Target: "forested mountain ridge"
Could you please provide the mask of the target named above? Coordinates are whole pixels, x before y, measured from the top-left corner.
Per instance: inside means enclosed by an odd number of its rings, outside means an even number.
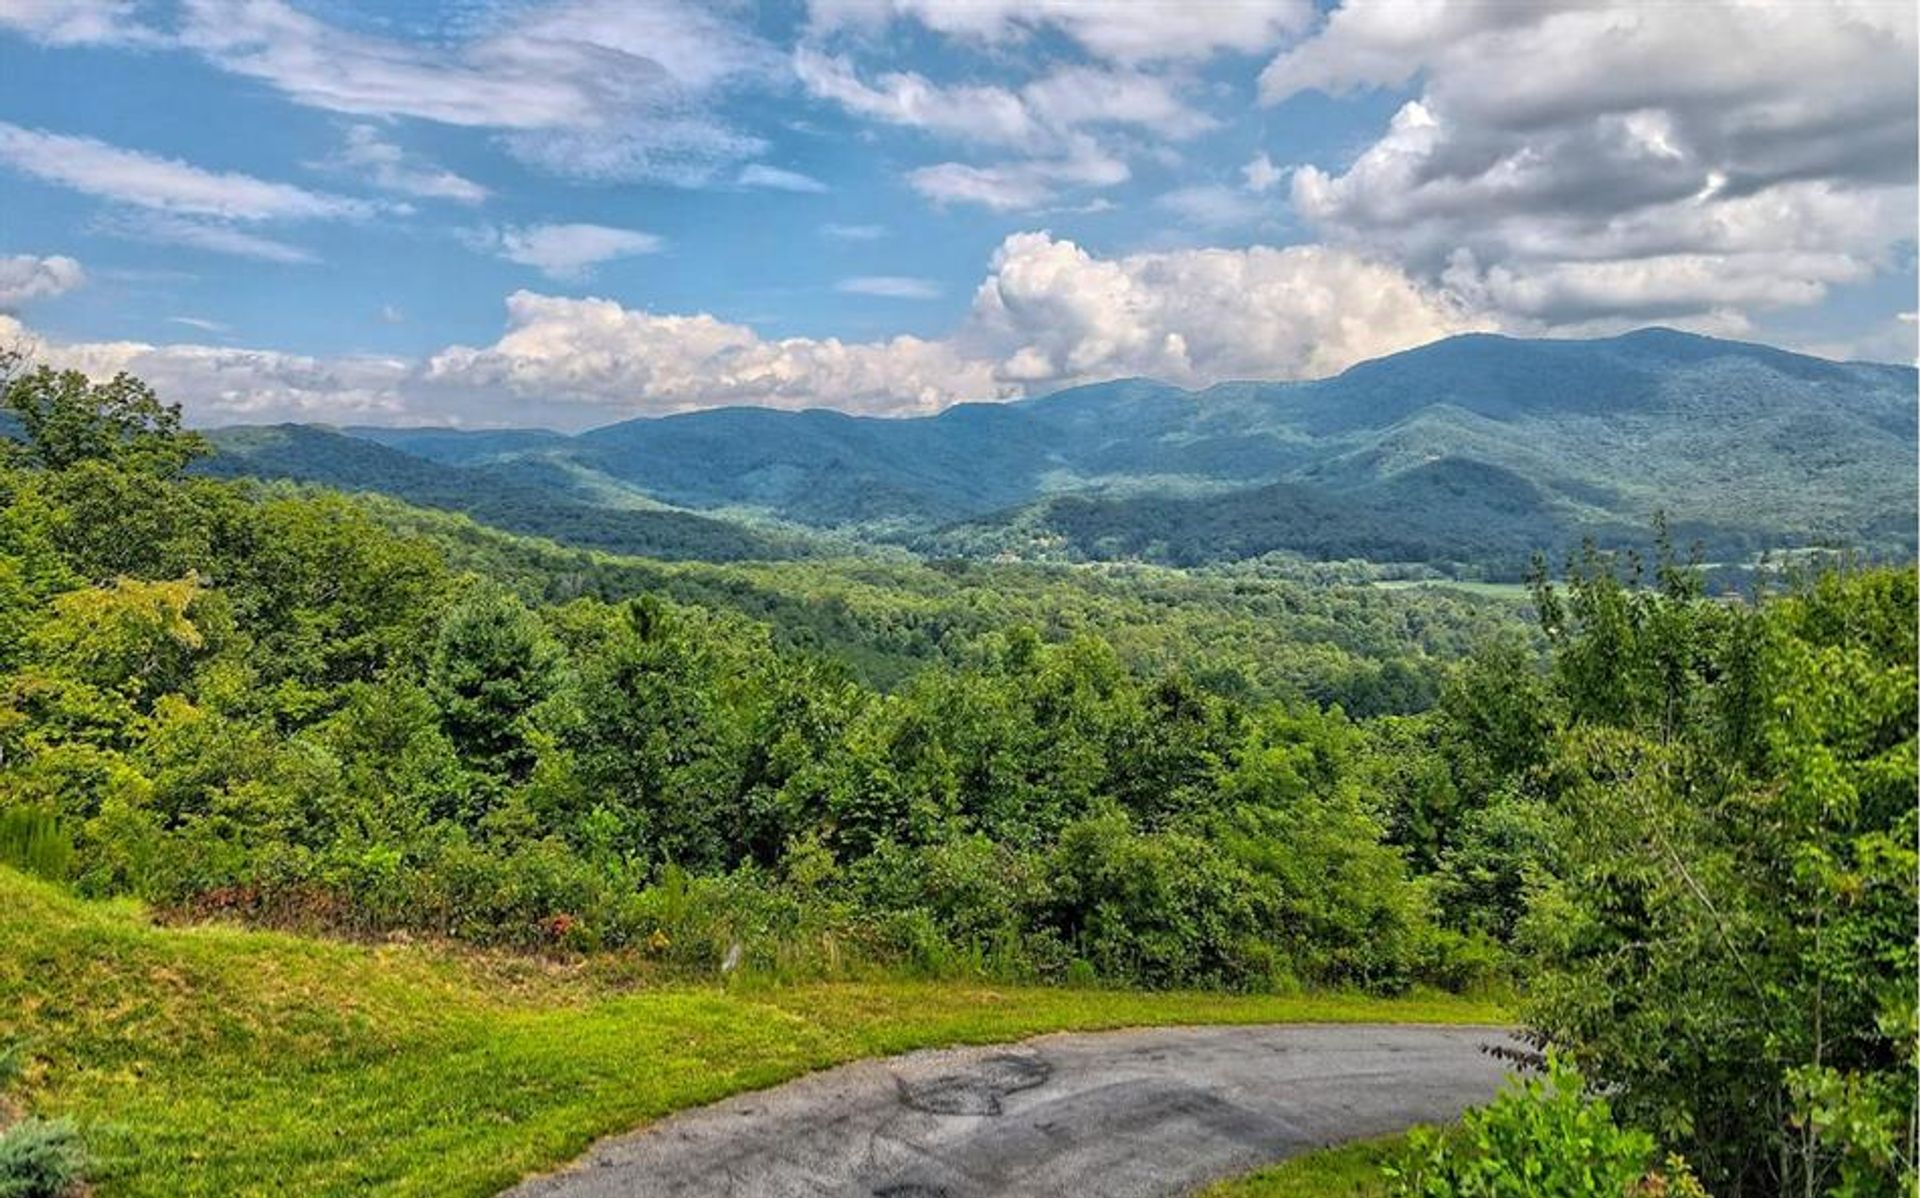
[[[220,451],[199,469],[220,477],[254,476],[316,483],[351,491],[375,491],[424,506],[464,512],[485,523],[510,531],[549,537],[585,547],[614,549],[668,559],[765,560],[803,556],[811,550],[806,538],[667,507],[627,489],[602,485],[556,458],[476,456],[462,466],[420,456],[323,427],[289,424],[216,429],[210,436]]]
[[[1651,328],[1601,341],[1532,341],[1485,334],[1454,337],[1309,382],[1226,382],[1195,393],[1137,378],[1096,384],[1008,404],[961,404],[929,418],[879,419],[819,411],[726,408],[624,422],[572,436],[536,431],[353,429],[328,441],[256,445],[257,431],[218,430],[215,469],[383,490],[499,523],[481,510],[510,502],[499,490],[547,496],[563,508],[633,508],[648,501],[723,514],[751,514],[896,542],[941,555],[999,554],[1060,559],[1142,558],[1192,564],[1290,550],[1314,557],[1425,561],[1512,573],[1531,549],[1591,536],[1609,544],[1633,541],[1656,509],[1673,513],[1681,536],[1702,539],[1716,559],[1820,543],[1905,555],[1914,547],[1915,374],[1912,368],[1828,361],[1763,346]],[[627,543],[618,524],[588,540],[524,520],[509,527],[619,550],[661,552],[659,545]],[[438,469],[426,485],[406,459]],[[733,556],[757,556],[751,535]]]

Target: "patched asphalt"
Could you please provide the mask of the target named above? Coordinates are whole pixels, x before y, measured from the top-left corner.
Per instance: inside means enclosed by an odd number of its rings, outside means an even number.
[[[682,1113],[601,1143],[562,1172],[529,1180],[507,1192],[514,1198],[984,1198],[988,1196],[1135,1198],[1183,1194],[1206,1182],[1322,1147],[1450,1118],[1492,1096],[1508,1067],[1484,1049],[1509,1042],[1501,1029],[1418,1026],[1283,1026],[1152,1029],[1045,1036],[1014,1045],[919,1052],[851,1064]]]

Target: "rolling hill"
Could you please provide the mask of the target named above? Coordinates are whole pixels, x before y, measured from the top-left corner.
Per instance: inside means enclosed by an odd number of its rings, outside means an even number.
[[[879,419],[832,412],[726,408],[621,423],[571,436],[537,430],[221,430],[214,469],[384,491],[519,530],[632,553],[668,544],[679,557],[795,552],[789,541],[732,520],[741,514],[906,545],[931,554],[1090,559],[1143,558],[1189,565],[1287,550],[1313,557],[1414,561],[1511,574],[1534,548],[1564,548],[1576,540],[1641,541],[1656,509],[1723,561],[1769,549],[1835,544],[1905,557],[1915,550],[1915,373],[1911,368],[1827,361],[1764,346],[1651,328],[1611,339],[1547,341],[1479,334],[1451,338],[1308,382],[1232,382],[1193,392],[1146,380],[1111,381],[1008,404],[961,404],[929,418]]]

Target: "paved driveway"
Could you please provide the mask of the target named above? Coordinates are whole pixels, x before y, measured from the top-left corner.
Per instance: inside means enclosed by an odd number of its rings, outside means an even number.
[[[1330,1144],[1388,1133],[1418,1122],[1445,1120],[1493,1095],[1506,1067],[1481,1049],[1506,1039],[1499,1029],[1409,1026],[1285,1026],[1154,1029],[1046,1036],[1015,1045],[922,1052],[855,1063],[670,1117],[639,1131],[602,1142],[564,1172],[530,1180],[508,1192],[514,1198],[613,1198],[619,1196],[770,1198],[946,1198],[1177,1195],[1207,1181]]]

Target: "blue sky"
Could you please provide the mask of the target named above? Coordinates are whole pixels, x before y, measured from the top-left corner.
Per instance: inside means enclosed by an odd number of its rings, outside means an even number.
[[[902,414],[1138,373],[1196,386],[1230,377],[1302,378],[1468,328],[1582,337],[1659,322],[1841,356],[1914,357],[1915,28],[1909,3],[1651,6],[1260,0],[1202,6],[1065,0],[863,0],[687,5],[661,0],[431,0],[384,5],[323,0],[0,0],[0,334],[93,372],[136,369],[205,423],[281,419],[582,425],[729,402]]]

